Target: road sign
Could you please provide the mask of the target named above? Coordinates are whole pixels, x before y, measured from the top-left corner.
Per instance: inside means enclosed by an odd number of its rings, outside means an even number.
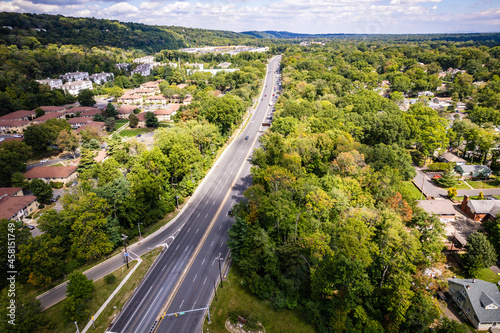
[[[127,257],[128,255],[129,257],[129,253],[128,253],[123,254]]]

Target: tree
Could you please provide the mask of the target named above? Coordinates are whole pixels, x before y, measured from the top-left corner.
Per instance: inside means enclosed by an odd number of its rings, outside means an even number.
[[[71,127],[69,123],[65,120],[59,119],[50,119],[42,124],[29,126],[24,133],[24,141],[27,145],[31,146],[34,151],[38,152],[42,152],[46,150],[49,145],[53,144],[59,135],[59,133],[63,130],[71,131]]]
[[[23,268],[23,272],[28,278],[28,282],[35,286],[45,286],[50,284],[55,279],[63,275],[64,262],[65,256],[65,249],[61,247],[62,238],[59,235],[54,238],[46,234],[43,234],[37,237],[30,238],[27,244],[20,246],[19,259]]]
[[[447,169],[449,170],[446,170],[441,178],[436,178],[435,182],[442,187],[447,188],[454,187],[457,185],[458,181],[456,175],[456,174],[453,170]]]
[[[470,276],[476,276],[482,268],[486,268],[491,266],[495,264],[497,255],[495,250],[491,243],[488,240],[484,233],[479,232],[475,232],[467,239],[467,243],[465,247],[466,252],[463,257],[465,266]]]
[[[468,333],[469,331],[468,326],[457,321],[450,319],[445,316],[442,316],[437,327],[435,328],[435,332],[438,333]]]
[[[62,130],[59,134],[55,142],[58,147],[64,151],[68,151],[72,153],[73,156],[76,151],[78,147],[78,138],[76,134],[72,131]]]
[[[102,112],[103,117],[106,119],[111,117],[115,119],[118,114],[118,112],[115,107],[112,103],[108,103],[107,105]]]
[[[46,113],[39,107],[35,109],[36,118],[38,118],[44,115]]]
[[[135,116],[137,115],[133,113],[129,115],[129,120],[131,129],[132,128],[136,128],[139,122],[139,120],[137,116]]]
[[[87,278],[83,273],[79,272],[73,272],[68,276],[68,280],[67,291],[68,295],[77,299],[86,300],[92,297],[95,288],[94,284],[92,280]]]
[[[448,188],[447,192],[447,196],[448,198],[453,200],[456,196],[457,196],[458,192],[456,187],[450,187],[452,188]]]
[[[24,188],[28,187],[29,183],[26,178],[22,172],[14,172],[11,179],[13,188],[14,187],[19,187]]]
[[[152,128],[156,128],[159,126],[159,122],[157,118],[153,112],[146,112],[145,117],[145,121],[146,127]]]
[[[20,262],[18,257],[19,247],[27,243],[31,235],[27,228],[19,229],[21,225],[3,218],[0,221],[0,266],[5,268],[0,270],[0,288],[4,288],[10,282],[6,279],[10,276],[8,272],[11,269],[16,269],[21,267]],[[12,250],[15,250],[14,260],[11,255]],[[12,241],[13,237],[14,235],[15,242]],[[0,323],[3,318],[0,318]]]
[[[115,128],[115,118],[111,117],[107,118],[106,117],[105,124],[106,130],[109,134],[109,132],[113,132]]]
[[[33,193],[37,198],[37,201],[41,203],[50,203],[53,193],[52,187],[51,186],[40,179],[34,179],[30,182],[29,187]]]
[[[77,99],[81,106],[89,106],[91,107],[95,105],[96,103],[95,99],[94,98],[94,93],[89,89],[84,89],[78,94]]]
[[[0,331],[3,332],[15,333],[34,332],[42,329],[49,324],[46,314],[42,310],[40,301],[25,290],[23,284],[16,284],[16,298],[9,297],[9,289],[6,288],[1,291],[0,302]],[[13,318],[9,316],[11,303],[12,300],[15,300],[15,317]]]
[[[24,173],[26,170],[26,161],[30,158],[31,154],[31,148],[23,142],[13,141],[3,143],[0,147],[0,186],[11,186],[12,176],[16,173]]]
[[[80,322],[86,319],[89,315],[89,311],[86,306],[85,302],[82,299],[76,298],[72,296],[68,296],[62,303],[62,312],[64,319],[68,322]]]

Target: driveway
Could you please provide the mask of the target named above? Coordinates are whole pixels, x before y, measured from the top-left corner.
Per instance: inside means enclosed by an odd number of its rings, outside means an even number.
[[[63,209],[62,202],[62,198],[66,191],[65,189],[53,189],[53,196],[60,195],[60,197],[58,201],[56,201],[56,205],[52,208],[59,212]]]

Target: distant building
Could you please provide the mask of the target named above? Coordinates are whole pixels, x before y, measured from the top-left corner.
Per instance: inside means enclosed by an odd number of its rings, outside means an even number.
[[[118,118],[123,119],[128,119],[129,117],[137,107],[133,105],[122,105],[118,110]]]
[[[77,166],[52,166],[48,167],[35,167],[31,169],[24,174],[26,179],[30,180],[35,179],[40,179],[47,183],[51,181],[56,182],[61,182],[67,184],[73,182],[77,179]]]
[[[93,118],[91,117],[73,117],[75,118],[70,118],[68,121],[72,128],[75,129],[79,128],[89,123],[89,122],[93,121]]]
[[[118,98],[117,100],[119,103],[128,104],[140,104],[143,100],[143,98],[144,97],[133,94],[124,94],[124,95]]]
[[[73,95],[78,95],[82,90],[87,89],[92,90],[93,88],[92,83],[91,81],[83,80],[78,80],[80,81],[67,82],[63,85],[63,89],[69,93]]]
[[[165,105],[166,104],[168,100],[162,95],[156,95],[152,96],[149,96],[145,98],[145,101],[146,103],[159,104]]]
[[[114,74],[112,73],[106,73],[102,72],[104,73],[97,73],[90,76],[89,75],[89,79],[95,83],[100,85],[113,80],[114,78]]]
[[[464,165],[466,164],[466,160],[462,158],[461,158],[454,154],[450,152],[445,152],[439,156],[438,159],[446,163],[454,162],[457,165]]]
[[[22,120],[27,121],[32,119],[35,118],[36,114],[35,110],[30,111],[26,110],[17,110],[19,111],[12,112],[0,117],[0,121],[9,120]]]
[[[50,86],[51,89],[57,89],[62,88],[63,83],[61,79],[54,79],[46,78],[48,79],[40,80],[36,80],[38,83]]]
[[[227,69],[230,65],[231,67],[231,63],[229,62],[224,62],[219,64],[216,66],[223,69]]]
[[[144,64],[150,64],[154,62],[154,56],[144,56],[146,57],[137,58],[133,60],[133,63]]]
[[[63,106],[40,106],[39,108],[43,110],[47,115],[47,113],[58,112],[63,112],[65,111],[65,107]],[[35,111],[37,109],[35,109],[31,111]]]
[[[79,81],[87,79],[89,76],[88,72],[70,72],[59,76],[62,80],[71,81]]]
[[[17,120],[2,120],[4,121],[0,121],[0,133],[22,133],[31,125],[31,121]]]
[[[59,113],[53,112],[51,113],[47,113],[42,116],[35,119],[33,121],[34,124],[41,124],[48,120],[53,119],[66,119],[65,114],[63,113]]]
[[[138,66],[135,69],[131,71],[131,75],[138,74],[142,75],[143,76],[149,76],[151,73],[152,66],[149,64],[142,64]]]
[[[453,278],[448,280],[449,292],[452,298],[461,311],[470,321],[477,330],[487,330],[493,327],[500,326],[500,295],[496,284],[477,279],[459,279]]]
[[[77,134],[81,132],[82,130],[86,130],[92,128],[96,128],[99,133],[103,133],[105,130],[105,122],[91,121],[90,121],[85,124],[84,124],[75,130],[75,131]],[[90,119],[92,118],[87,118]]]
[[[127,63],[117,63],[115,66],[120,70],[128,70],[128,68],[129,68],[131,64]]]

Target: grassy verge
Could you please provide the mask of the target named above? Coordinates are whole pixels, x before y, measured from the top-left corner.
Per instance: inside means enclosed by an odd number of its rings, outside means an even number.
[[[47,205],[42,209],[33,214],[32,218],[34,219],[38,217],[45,212],[53,208],[56,204],[57,203],[52,203],[48,205]]]
[[[143,261],[137,269],[97,319],[95,323],[97,332],[104,332],[111,322],[121,309],[124,304],[139,284],[145,274],[154,261],[160,250],[158,249],[146,254],[142,257]],[[91,316],[98,310],[129,272],[138,262],[133,261],[128,269],[124,266],[113,273],[117,278],[114,284],[109,285],[105,283],[103,278],[95,282],[96,290],[92,298],[87,303],[87,309],[89,309],[89,316],[84,322],[78,323],[80,330],[84,328]],[[69,323],[65,322],[62,312],[62,302],[61,302],[46,310],[46,314],[53,324],[53,328],[44,332],[75,332],[75,325],[73,322]],[[92,327],[90,331],[94,331]]]
[[[134,129],[125,129],[117,134],[121,135],[119,136],[126,137],[131,137],[135,136],[139,134],[148,133],[152,131],[151,129],[145,128],[136,128]]]
[[[401,181],[401,186],[405,192],[409,194],[411,198],[412,198],[415,200],[420,200],[421,198],[424,199],[424,198],[422,195],[420,190],[410,181],[403,181],[402,183]]]
[[[485,268],[480,270],[478,276],[477,274],[477,278],[482,280],[494,283],[497,283],[499,280],[500,282],[500,276],[495,273],[490,269],[489,268]]]
[[[468,181],[469,184],[475,189],[481,189],[486,188],[484,189],[491,188],[496,188],[500,187],[500,183],[498,180],[495,180],[491,181]]]
[[[471,189],[465,182],[459,181],[457,185],[454,187],[458,190],[463,189]]]
[[[210,311],[212,323],[209,325],[207,319],[204,324],[203,332],[218,333],[226,333],[225,322],[231,311],[247,311],[256,317],[263,325],[267,332],[271,332],[308,333],[317,331],[314,327],[301,318],[297,311],[283,310],[276,311],[271,309],[266,301],[259,300],[257,297],[251,294],[241,286],[240,282],[242,277],[236,268],[232,267],[228,279],[223,288],[218,288],[217,295],[218,300],[213,302],[210,307]]]

